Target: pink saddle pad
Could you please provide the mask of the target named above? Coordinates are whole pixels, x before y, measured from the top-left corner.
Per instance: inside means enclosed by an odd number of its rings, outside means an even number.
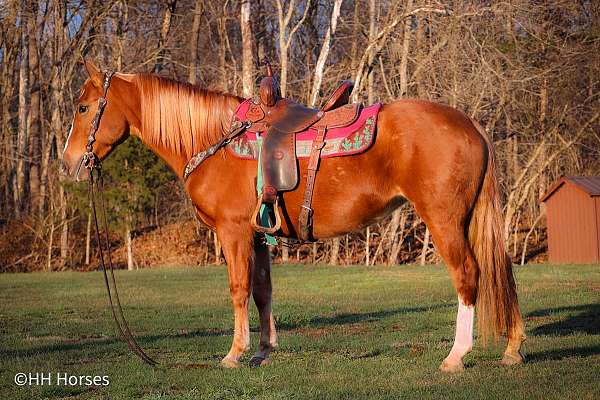
[[[382,103],[377,103],[361,110],[358,118],[354,123],[346,127],[329,129],[326,133],[325,140],[325,145],[321,153],[322,158],[334,157],[359,154],[369,149],[374,141],[376,130],[377,117]],[[245,133],[232,140],[227,147],[229,152],[235,156],[242,159],[258,159],[257,134],[263,135],[264,132],[253,131],[251,126]],[[312,143],[315,138],[317,133],[316,129],[310,128],[302,132],[296,133],[296,154],[298,158],[306,158],[310,157],[312,147]],[[238,109],[243,108],[248,99],[242,103]]]

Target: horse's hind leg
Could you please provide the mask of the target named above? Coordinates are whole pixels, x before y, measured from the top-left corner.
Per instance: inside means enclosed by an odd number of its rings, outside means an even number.
[[[458,307],[455,338],[453,346],[449,354],[440,366],[441,370],[445,372],[458,372],[464,369],[462,358],[472,350],[473,340],[474,307],[477,295],[478,267],[473,254],[466,238],[462,223],[448,223],[436,224],[437,220],[427,222],[437,248],[447,265],[454,285],[458,295]]]
[[[257,237],[254,244],[255,256],[253,272],[253,284],[252,289],[253,297],[259,313],[260,325],[260,338],[259,347],[257,351],[250,360],[250,365],[255,366],[265,365],[269,354],[277,345],[277,337],[274,319],[272,313],[272,295],[271,270],[271,263],[269,251],[267,245],[263,243],[262,239]]]

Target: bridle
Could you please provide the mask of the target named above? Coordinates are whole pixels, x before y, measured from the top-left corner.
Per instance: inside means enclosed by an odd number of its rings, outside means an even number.
[[[88,191],[94,221],[96,238],[98,245],[105,284],[113,318],[121,337],[127,344],[131,351],[147,364],[154,366],[159,364],[146,354],[138,344],[130,330],[122,309],[117,289],[109,243],[108,228],[103,190],[103,182],[101,172],[101,160],[93,151],[93,145],[96,140],[96,134],[99,128],[100,121],[107,103],[107,95],[114,72],[110,71],[104,73],[103,86],[103,92],[98,101],[98,109],[91,123],[85,152],[78,166],[75,176],[78,176],[82,166],[88,169],[89,182]],[[108,275],[98,222],[94,187],[98,187],[96,193],[99,193],[102,216],[104,225],[106,250],[110,274],[110,281]],[[94,185],[94,171],[96,172],[98,182]]]

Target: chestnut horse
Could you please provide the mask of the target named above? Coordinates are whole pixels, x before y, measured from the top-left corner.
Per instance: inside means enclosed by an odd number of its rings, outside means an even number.
[[[461,371],[463,367],[462,358],[472,349],[474,313],[477,304],[479,333],[483,337],[508,336],[508,343],[502,361],[505,365],[524,362],[520,349],[524,338],[524,327],[519,309],[511,262],[505,250],[501,212],[492,146],[481,126],[461,112],[446,106],[418,100],[400,100],[383,106],[378,118],[375,144],[362,155],[322,159],[314,191],[314,236],[319,239],[330,238],[356,230],[386,216],[408,199],[429,228],[438,251],[445,261],[458,296],[458,307],[455,343],[440,369],[449,372]],[[250,346],[248,305],[251,292],[258,310],[260,322],[260,343],[250,363],[260,366],[277,345],[277,335],[272,310],[272,292],[269,251],[251,228],[250,220],[257,197],[256,188],[257,162],[235,158],[222,149],[201,164],[185,182],[184,186],[195,207],[198,218],[217,233],[228,265],[229,286],[235,317],[233,341],[230,351],[221,361],[224,366],[237,368],[241,356]],[[93,150],[102,159],[131,134],[137,136],[169,165],[180,178],[189,159],[223,137],[232,115],[241,99],[235,96],[208,91],[153,75],[116,73],[112,80]],[[64,169],[70,175],[85,179],[87,173],[78,168],[85,150],[90,123],[98,107],[97,100],[102,93],[103,75],[93,63],[86,61],[85,66],[89,75],[81,90],[75,114],[63,154]],[[280,211],[283,217],[280,236],[296,239],[298,230],[297,222],[305,184],[301,178],[298,189],[283,193]],[[306,170],[307,160],[300,159],[301,176]]]

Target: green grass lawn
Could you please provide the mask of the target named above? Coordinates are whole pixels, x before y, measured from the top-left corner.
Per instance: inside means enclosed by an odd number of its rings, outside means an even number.
[[[180,364],[178,368],[152,369],[130,354],[125,344],[116,339],[100,273],[41,273],[0,275],[0,398],[58,398],[235,399],[440,398],[448,399],[501,398],[568,398],[585,399],[600,398],[600,266],[556,266],[540,265],[516,268],[520,297],[528,335],[525,350],[529,363],[511,368],[498,364],[504,343],[484,348],[478,346],[465,358],[466,372],[449,376],[437,370],[452,344],[457,299],[444,266],[351,267],[293,266],[274,266],[274,309],[279,331],[279,348],[272,355],[273,364],[256,369],[246,366],[252,351],[246,357],[244,367],[233,371],[219,367],[219,361],[229,350],[233,322],[225,267],[161,269],[119,272],[117,277],[125,313],[143,348],[158,361]],[[69,386],[17,386],[12,382],[17,372],[57,372],[75,375],[108,375],[110,383],[107,387]],[[253,351],[258,341],[257,313],[252,304],[251,313]],[[196,368],[181,367],[194,363]]]

